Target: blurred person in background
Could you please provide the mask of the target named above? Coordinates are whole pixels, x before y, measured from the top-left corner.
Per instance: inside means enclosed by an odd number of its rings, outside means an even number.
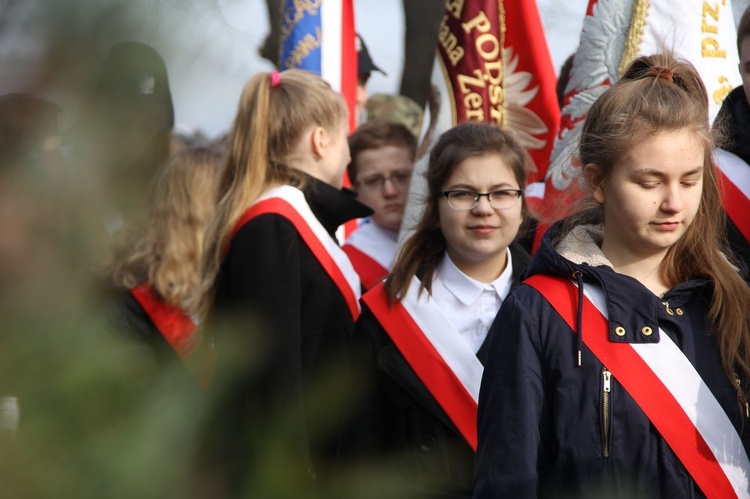
[[[373,209],[374,213],[347,239],[343,247],[359,276],[364,289],[369,289],[382,279],[389,272],[396,254],[398,236],[408,195],[417,145],[416,139],[406,126],[394,121],[380,119],[368,121],[359,127],[348,139],[352,159],[348,166],[348,172],[359,201]]]
[[[74,149],[73,160],[83,161],[100,180],[103,186],[113,186],[110,213],[104,213],[107,232],[111,234],[121,227],[133,213],[138,213],[145,200],[143,195],[158,166],[165,162],[171,151],[171,135],[174,124],[174,112],[166,65],[160,54],[151,46],[139,42],[129,41],[113,45],[100,69],[95,82],[84,97],[77,121],[66,134]]]
[[[365,108],[367,120],[382,119],[398,122],[406,126],[417,139],[421,136],[424,111],[415,101],[403,95],[378,93],[371,96],[366,101]]]
[[[105,266],[106,287],[109,295],[107,309],[110,326],[121,337],[131,339],[144,346],[159,367],[163,367],[179,357],[189,364],[194,373],[200,366],[191,357],[195,345],[191,338],[196,326],[195,320],[184,310],[197,287],[206,228],[214,213],[218,197],[218,182],[221,175],[222,153],[217,149],[206,147],[186,147],[172,156],[165,164],[158,167],[151,186],[149,204],[144,223],[123,228],[123,240]]]
[[[364,42],[358,33],[355,41],[358,60],[358,78],[356,91],[355,110],[358,124],[362,122],[366,119],[365,112],[365,107],[368,97],[366,86],[373,72],[377,71],[385,75],[386,73],[375,64]]]

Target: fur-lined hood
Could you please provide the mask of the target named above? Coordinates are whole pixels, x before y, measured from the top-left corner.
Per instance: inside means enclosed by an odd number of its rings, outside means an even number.
[[[709,279],[694,279],[679,284],[659,298],[634,278],[614,271],[612,265],[600,249],[604,228],[596,219],[583,218],[577,226],[566,219],[555,223],[547,231],[529,267],[528,276],[543,274],[563,277],[576,281],[581,285],[595,285],[602,288],[607,302],[611,341],[639,343],[659,342],[659,334],[647,336],[640,334],[644,327],[650,327],[654,332],[658,331],[658,323],[666,308],[673,309],[682,306],[697,295],[701,302],[709,304],[713,286]],[[625,328],[626,336],[617,336],[614,330],[619,327]]]

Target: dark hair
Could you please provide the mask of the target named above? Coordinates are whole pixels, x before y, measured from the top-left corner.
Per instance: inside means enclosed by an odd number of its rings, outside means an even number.
[[[560,109],[564,107],[565,90],[570,79],[575,53],[569,56],[564,62],[560,69],[560,71],[556,85],[556,92]]]
[[[737,42],[738,54],[740,51],[740,47],[744,39],[750,36],[750,6],[748,6],[743,13],[740,19],[737,29]]]
[[[705,87],[697,71],[689,62],[676,60],[670,53],[639,57],[631,63],[620,80],[597,99],[588,112],[581,135],[579,151],[582,165],[596,165],[599,174],[590,181],[590,188],[595,188],[607,180],[618,163],[636,141],[654,133],[692,131],[702,142],[704,149],[703,191],[698,211],[692,223],[683,235],[668,251],[660,266],[661,278],[671,286],[695,277],[708,277],[715,283],[709,314],[710,321],[715,324],[716,336],[725,372],[734,384],[734,369],[740,370],[744,379],[750,380],[750,325],[744,308],[750,300],[750,289],[724,255],[730,254],[726,240],[725,215],[711,155],[715,140],[709,127],[708,99]],[[749,390],[746,383],[743,388],[745,396]]]
[[[406,126],[398,122],[382,119],[375,119],[366,122],[360,126],[356,130],[348,139],[350,150],[351,160],[347,168],[349,177],[352,182],[356,181],[357,173],[357,163],[358,155],[364,151],[387,146],[398,146],[408,150],[411,161],[415,160],[417,144],[417,139]]]
[[[442,134],[430,153],[428,168],[425,176],[427,183],[427,192],[423,214],[413,233],[405,242],[394,263],[392,272],[385,282],[385,288],[391,301],[404,295],[408,289],[411,279],[419,272],[424,272],[421,282],[420,292],[424,288],[430,293],[433,275],[447,248],[445,239],[439,226],[439,202],[442,197],[442,189],[459,164],[468,158],[493,154],[499,154],[506,165],[510,167],[519,186],[524,189],[528,172],[533,171],[533,164],[527,152],[511,132],[503,130],[494,125],[472,122],[458,125]],[[526,212],[526,201],[522,194],[523,211]]]

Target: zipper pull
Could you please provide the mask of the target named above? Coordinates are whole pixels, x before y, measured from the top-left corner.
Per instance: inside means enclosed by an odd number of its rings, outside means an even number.
[[[605,367],[603,370],[603,382],[604,380],[603,386],[604,384],[603,389],[605,393],[607,393],[611,392],[611,372],[609,372]]]

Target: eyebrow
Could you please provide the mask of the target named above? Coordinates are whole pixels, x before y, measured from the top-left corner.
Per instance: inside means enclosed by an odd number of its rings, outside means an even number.
[[[509,189],[520,189],[519,187],[515,187],[511,184],[507,182],[503,182],[498,184],[493,185],[489,190],[491,192],[496,190]],[[447,188],[450,189],[464,189],[468,190],[477,191],[477,190],[473,185],[464,183],[458,183]]]
[[[654,176],[660,178],[665,176],[665,173],[659,170],[651,169],[647,168],[632,172],[633,175]],[[694,175],[700,173],[704,170],[704,166],[699,166],[694,169],[684,173],[680,176],[683,177]]]

